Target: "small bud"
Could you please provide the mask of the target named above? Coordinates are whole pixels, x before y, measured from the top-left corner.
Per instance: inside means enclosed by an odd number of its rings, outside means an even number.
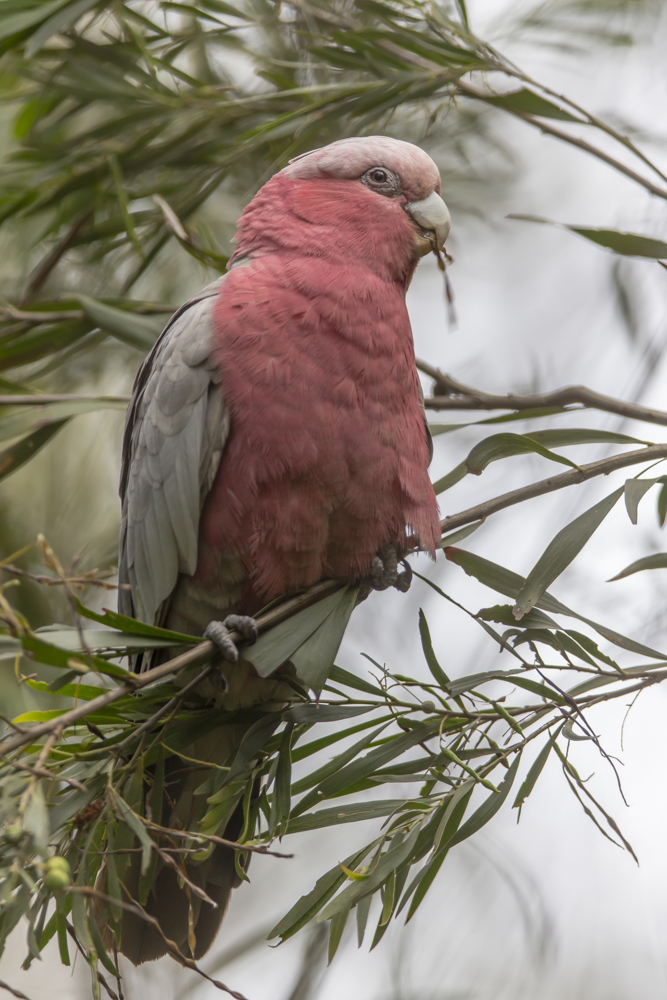
[[[18,844],[23,839],[24,833],[23,829],[20,823],[12,823],[7,825],[2,832],[2,837],[7,843],[14,844]]]
[[[69,864],[64,857],[56,855],[48,860],[45,865],[45,869],[44,884],[52,891],[57,891],[67,888],[71,883],[71,869]]]

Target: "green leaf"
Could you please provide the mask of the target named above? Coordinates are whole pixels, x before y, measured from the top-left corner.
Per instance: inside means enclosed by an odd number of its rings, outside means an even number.
[[[448,691],[449,678],[440,665],[433,650],[429,627],[425,616],[422,609],[419,610],[419,628],[423,651],[430,671],[436,682],[445,692]]]
[[[307,704],[298,705],[283,712],[283,719],[294,723],[311,725],[312,724],[337,721],[358,716],[374,710],[374,706],[363,706],[345,704],[337,705],[322,705],[315,702]]]
[[[291,744],[293,728],[293,723],[288,723],[283,732],[279,749],[278,762],[271,805],[270,820],[270,832],[272,836],[278,827],[288,818],[290,809],[291,799],[290,791],[291,785]]]
[[[586,741],[594,739],[595,737],[589,734],[574,730],[574,720],[569,720],[563,727],[562,732],[564,737],[570,741]]]
[[[147,871],[151,858],[151,853],[154,848],[153,842],[143,822],[130,806],[111,785],[110,791],[114,804],[114,808],[122,822],[126,824],[140,842],[142,849],[141,873],[143,874]]]
[[[393,843],[368,873],[368,878],[361,882],[356,881],[349,885],[322,910],[318,917],[318,921],[329,919],[351,907],[360,899],[374,892],[392,873],[412,856],[421,829],[418,824],[406,838],[395,845]]]
[[[344,596],[346,588],[341,589],[312,605],[261,635],[253,647],[244,654],[263,678],[267,676],[293,656],[296,650],[310,638],[336,609]]]
[[[281,721],[281,716],[277,713],[269,713],[252,725],[245,734],[240,744],[231,767],[221,785],[226,785],[240,774],[250,762],[262,749],[274,733]]]
[[[641,571],[647,570],[667,568],[667,553],[659,552],[642,558],[630,564],[620,572],[611,578],[606,582],[612,582],[620,580]]]
[[[514,611],[515,616],[519,621],[526,612],[532,608],[546,590],[573,560],[596,530],[624,492],[625,488],[621,487],[572,521],[555,536],[529,574],[517,596]]]
[[[638,257],[656,259],[667,258],[667,243],[662,241],[640,235],[606,229],[590,228],[558,223],[544,218],[530,215],[510,214],[507,218],[551,225],[571,231],[600,246],[622,256]]]
[[[513,808],[522,808],[525,801],[532,792],[559,735],[562,727],[558,727],[553,733],[538,754],[520,788],[514,801]]]
[[[302,682],[318,692],[322,689],[332,668],[351,615],[356,605],[358,587],[348,587],[341,594],[338,601],[322,623],[311,636],[290,655],[290,659],[296,670],[297,676]]]
[[[86,649],[97,650],[114,650],[154,648],[167,648],[173,645],[173,641],[165,639],[156,639],[141,635],[119,632],[115,630],[83,630],[82,634]],[[42,636],[48,637],[49,643],[59,648],[73,652],[80,652],[84,651],[81,640],[81,636],[76,628],[48,626],[39,630],[36,634]]]
[[[625,502],[628,515],[632,523],[636,525],[638,518],[638,507],[639,503],[645,494],[655,485],[659,483],[665,483],[665,477],[661,477],[656,479],[640,479],[634,478],[626,480],[624,489],[625,491]]]
[[[506,596],[514,598],[525,584],[525,579],[518,574],[473,553],[450,546],[445,552],[446,558],[458,565],[469,575],[474,577],[487,586]],[[572,617],[588,625],[609,641],[622,648],[643,656],[654,657],[663,660],[667,659],[666,655],[618,633],[603,625],[586,618],[563,604],[550,594],[544,593],[540,599],[536,602],[536,606],[548,612]]]
[[[304,804],[308,799],[308,807],[324,798],[329,798],[341,793],[348,787],[365,778],[414,746],[432,737],[438,731],[439,723],[435,722],[424,725],[419,725],[416,729],[392,738],[388,743],[372,750],[362,758],[353,761],[331,776],[327,778],[300,803],[293,813],[305,811]]]
[[[9,38],[45,21],[51,14],[63,6],[62,0],[56,0],[56,2],[48,3],[41,3],[27,9],[4,14],[0,21],[0,39]]]
[[[328,952],[328,963],[330,964],[334,958],[341,940],[350,911],[350,906],[339,912],[331,919]]]
[[[330,673],[329,680],[361,691],[384,698],[384,692],[377,686],[340,667],[334,666]]]
[[[514,781],[522,754],[518,752],[503,780],[498,787],[498,793],[492,793],[458,830],[447,844],[450,848],[463,841],[479,831],[500,809],[507,797]]]
[[[335,893],[346,880],[346,875],[338,863],[318,880],[311,892],[301,897],[291,909],[267,935],[269,940],[279,936],[285,941],[303,927]],[[346,858],[342,864],[346,867],[354,869],[367,855],[375,844],[371,844]]]
[[[126,310],[118,309],[96,299],[80,294],[79,299],[82,308],[89,319],[102,329],[110,333],[118,339],[142,351],[146,352],[152,348],[159,334],[164,327],[164,317],[154,317],[142,316]]]
[[[192,636],[187,634],[161,628],[109,610],[105,608],[102,614],[97,613],[88,608],[77,599],[76,603],[77,611],[84,617],[98,622],[126,634],[139,635],[160,639],[168,640],[173,644],[195,644],[203,641],[202,636]]]
[[[390,799],[342,805],[337,807],[316,810],[294,818],[290,818],[288,828],[290,834],[318,829],[330,826],[335,826],[345,823],[358,822],[390,815],[405,803],[403,799]]]
[[[66,4],[54,13],[51,17],[47,19],[31,37],[25,48],[25,57],[29,59],[54,35],[66,30],[80,17],[99,3],[99,0],[76,0],[76,2]]]
[[[521,115],[527,114],[533,116],[586,124],[585,119],[576,116],[547,99],[526,88],[522,88],[500,95],[478,97],[485,103],[508,111],[515,112]]]
[[[105,409],[125,410],[127,403],[101,397],[97,400],[75,400],[67,402],[43,405],[25,404],[10,405],[0,407],[0,440],[7,440],[37,431],[54,423],[59,423],[73,416]]]
[[[667,516],[667,482],[661,489],[658,496],[657,505],[657,511],[658,521],[661,528],[664,527]]]
[[[348,748],[337,755],[327,763],[294,783],[292,790],[292,795],[296,795],[318,784],[340,769],[370,745],[387,726],[389,722],[385,722]]]
[[[491,621],[509,626],[516,626],[516,620],[513,614],[511,605],[503,604],[481,609],[475,617],[487,621]],[[557,623],[550,617],[537,609],[533,609],[524,615],[522,619],[522,625],[528,628],[558,628]]]
[[[452,487],[466,476],[468,472],[465,462],[455,467],[452,471],[434,483],[433,488],[437,496]]]
[[[521,435],[508,432],[503,432],[486,438],[473,448],[465,461],[468,472],[478,475],[492,462],[509,457],[530,453],[534,453],[556,462],[574,468],[578,467],[568,459],[553,452],[544,446],[536,439],[536,435]]]
[[[485,519],[480,520],[454,531],[442,537],[438,545],[439,548],[446,548],[447,546],[456,544],[477,530],[485,521]]]
[[[52,422],[30,434],[0,453],[0,480],[10,475],[26,463],[68,423],[69,418]]]

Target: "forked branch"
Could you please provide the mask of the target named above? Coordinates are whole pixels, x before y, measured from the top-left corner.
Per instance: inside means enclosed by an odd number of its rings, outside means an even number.
[[[449,410],[494,410],[498,409],[518,411],[557,407],[562,409],[591,408],[646,422],[667,426],[667,412],[643,406],[598,393],[585,386],[567,386],[550,392],[521,395],[511,394],[506,395],[489,393],[468,386],[425,362],[417,360],[417,368],[435,381],[433,396],[425,398],[425,407],[430,410],[442,411]]]

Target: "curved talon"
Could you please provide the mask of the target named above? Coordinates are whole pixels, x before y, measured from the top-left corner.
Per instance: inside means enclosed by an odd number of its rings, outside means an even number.
[[[407,593],[411,585],[413,574],[411,566],[407,562],[406,560],[401,560],[401,563],[404,568],[402,572],[398,573],[397,578],[393,586],[402,593]]]
[[[225,619],[223,623],[228,630],[236,629],[241,633],[245,641],[249,644],[254,644],[258,638],[258,630],[256,620],[252,617],[244,615],[230,614]]]
[[[373,589],[378,590],[383,590],[387,589],[395,584],[398,576],[397,564],[398,562],[395,548],[391,545],[386,545],[380,551],[373,561],[370,575]]]
[[[224,659],[233,663],[238,663],[239,653],[236,645],[229,634],[233,630],[239,631],[247,642],[251,644],[256,641],[258,635],[256,621],[248,616],[230,614],[222,621],[213,621],[209,623],[204,632],[204,637],[212,641]]]
[[[358,603],[366,599],[373,590],[382,591],[392,587],[404,593],[409,590],[412,580],[412,570],[410,566],[405,560],[401,560],[401,564],[404,568],[402,572],[398,572],[398,559],[395,547],[391,545],[386,545],[379,552],[373,560],[369,575],[361,580],[357,599]]]

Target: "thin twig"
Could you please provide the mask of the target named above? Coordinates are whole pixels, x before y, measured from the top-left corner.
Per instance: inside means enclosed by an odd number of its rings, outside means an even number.
[[[5,990],[10,993],[19,1000],[31,1000],[22,992],[14,988],[5,982],[0,980],[0,989]]]
[[[22,305],[31,299],[42,287],[52,271],[57,265],[62,257],[73,245],[80,231],[94,213],[91,209],[81,215],[64,236],[41,261],[31,277],[21,302]]]
[[[584,386],[568,386],[546,393],[521,395],[509,394],[505,395],[488,393],[465,385],[448,375],[418,359],[416,367],[435,381],[433,397],[424,399],[426,408],[433,410],[526,410],[556,407],[567,408],[577,404],[585,408],[593,408],[646,422],[667,426],[667,412],[635,404],[598,393]]]
[[[550,135],[589,154],[606,163],[653,194],[667,201],[667,189],[660,187],[642,175],[633,170],[622,162],[582,139],[572,136],[565,132],[530,114],[507,107],[502,107],[504,111],[539,129],[542,133]],[[488,103],[488,98],[496,96],[492,94],[487,94],[471,85],[463,82],[459,79],[453,91],[463,96]]]
[[[107,590],[119,590],[119,585],[106,582],[103,577],[116,575],[114,570],[105,571],[96,577],[97,570],[93,570],[79,576],[59,578],[54,578],[41,574],[33,574],[10,564],[0,565],[0,572],[5,572],[13,576],[24,578],[45,586],[70,586],[79,588],[87,586],[97,586]]]
[[[54,394],[36,394],[8,394],[0,395],[0,406],[40,406],[61,403],[89,402],[94,403],[112,403],[127,404],[130,400],[130,396],[114,395]]]
[[[595,462],[563,474],[539,481],[501,495],[458,513],[446,517],[440,522],[442,531],[447,532],[478,520],[481,520],[498,511],[532,498],[589,480],[600,475],[607,475],[617,470],[648,461],[667,458],[667,443],[662,443]]]
[[[9,305],[0,305],[0,323],[3,315],[9,319],[32,325],[68,321],[78,321],[86,318],[86,313],[82,310],[68,310],[28,311],[15,308]],[[174,312],[177,307],[167,304],[153,303],[130,310],[131,314],[146,315],[169,314]]]
[[[178,830],[161,826],[147,819],[143,819],[144,824],[151,829],[177,839],[185,839],[190,840],[197,839],[223,846],[242,852],[249,852],[268,855],[284,859],[291,859],[295,855],[276,852],[261,845],[257,846],[231,841],[216,835],[209,835],[198,832]]]
[[[0,757],[5,756],[16,749],[60,728],[64,729],[135,691],[180,670],[205,663],[217,653],[212,641],[205,640],[193,648],[156,667],[137,675],[129,672],[125,680],[117,689],[106,692],[86,703],[76,707],[49,721],[35,725],[0,746]],[[338,581],[328,580],[314,585],[302,593],[291,598],[257,618],[257,629],[261,632],[291,617],[312,604],[332,594],[343,585]],[[230,633],[233,642],[243,642],[243,635],[234,631]]]
[[[248,1000],[243,995],[226,986],[221,982],[210,977],[198,967],[194,961],[183,954],[174,941],[166,937],[158,921],[137,904],[112,897],[94,888],[85,886],[69,886],[68,892],[75,893],[115,905],[133,914],[151,925],[168,947],[169,952],[179,963],[196,972],[219,989],[228,993],[237,1000]]]
[[[209,664],[192,680],[180,690],[178,694],[172,698],[162,706],[148,719],[126,738],[119,743],[113,746],[113,754],[118,755],[131,743],[139,736],[153,729],[160,719],[168,712],[179,704],[187,693],[195,687],[210,674],[213,669],[213,665]]]
[[[78,950],[90,966],[90,957],[79,941],[73,926],[68,920],[65,920],[66,930],[74,942]],[[118,996],[109,986],[105,978],[98,968],[92,968],[95,974],[98,982],[102,985],[112,1000],[119,1000]]]
[[[86,787],[82,783],[75,779],[69,779],[55,774],[44,768],[30,765],[21,761],[4,759],[3,763],[8,766],[27,772],[36,777],[42,777],[52,781],[60,781],[80,791],[87,791]]]

